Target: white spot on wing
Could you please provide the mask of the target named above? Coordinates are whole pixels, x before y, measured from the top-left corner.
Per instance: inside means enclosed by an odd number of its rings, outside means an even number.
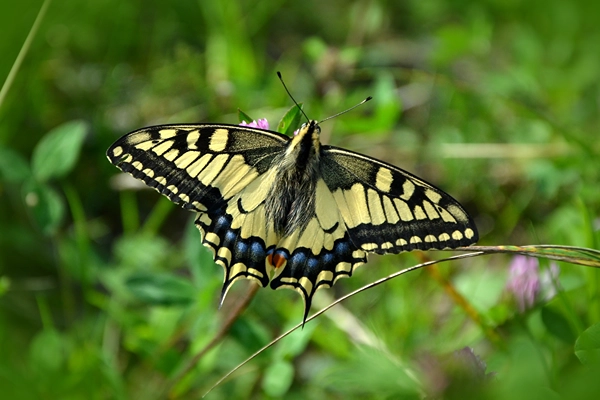
[[[378,193],[374,190],[369,188],[367,191],[368,203],[370,215],[371,223],[374,225],[378,225],[382,224],[386,221],[386,217],[382,206],[381,199]]]
[[[400,219],[399,215],[394,207],[392,202],[389,197],[385,196],[382,196],[385,215],[386,218],[389,223],[393,224],[397,223]]]
[[[376,178],[376,187],[380,190],[386,193],[390,191],[393,178],[391,171],[388,168],[380,167],[377,173]]]
[[[227,129],[219,128],[214,131],[210,139],[209,145],[209,149],[214,152],[219,152],[223,151],[226,147],[228,142],[229,132]]]
[[[438,204],[442,197],[440,194],[431,189],[425,189],[425,194],[434,204]]]
[[[423,210],[422,207],[418,206],[415,206],[413,210],[415,218],[418,220],[422,220],[427,219],[427,216]]]
[[[158,155],[162,155],[173,146],[174,142],[170,140],[167,140],[152,148],[153,152]]]
[[[403,194],[399,196],[401,197],[401,198],[408,201],[412,196],[414,192],[415,188],[415,186],[411,180],[407,179],[406,179],[402,186],[403,190]]]
[[[178,131],[175,129],[161,129],[159,132],[160,139],[161,139],[165,140],[170,138],[176,136],[176,135]]]
[[[362,223],[366,224],[370,222],[370,217],[369,212],[367,206],[367,202],[364,187],[359,183],[355,183],[350,189],[344,191],[344,195],[350,212],[356,225]]]
[[[468,228],[465,231],[465,238],[466,236],[469,240],[470,239],[474,237],[474,231],[472,229]]]
[[[191,163],[197,160],[200,155],[200,152],[194,151],[188,151],[184,153],[181,156],[175,160],[175,164],[178,168],[182,169],[186,169]]]
[[[194,150],[198,149],[197,144],[198,141],[200,137],[200,133],[199,130],[194,130],[189,133],[186,138],[187,144],[188,149],[193,150]]]
[[[437,212],[434,207],[431,203],[427,201],[423,201],[423,206],[428,218],[431,220],[433,220],[441,217],[439,215]]]
[[[466,214],[457,206],[453,204],[452,204],[447,207],[447,209],[456,219],[457,220],[464,223],[468,222],[468,218]]]
[[[399,199],[395,198],[393,200],[395,206],[402,221],[410,221],[414,219],[414,217],[407,203]]]
[[[193,178],[197,178],[199,173],[204,169],[211,159],[213,155],[207,154],[205,154],[205,155],[198,159],[188,167],[186,169],[187,173]]]
[[[118,146],[113,149],[113,155],[114,157],[118,157],[122,155],[120,154],[123,154],[123,148],[120,146]]]
[[[173,161],[177,158],[179,154],[179,150],[175,149],[170,149],[170,150],[166,152],[163,156],[167,160],[172,162]]]
[[[316,185],[316,196],[315,213],[322,230],[330,230],[335,224],[339,222],[337,206],[332,194],[323,180],[319,179]]]

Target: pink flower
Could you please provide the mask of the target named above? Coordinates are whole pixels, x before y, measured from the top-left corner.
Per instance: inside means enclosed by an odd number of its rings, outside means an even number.
[[[533,307],[536,301],[540,299],[547,301],[553,297],[556,293],[556,279],[558,278],[559,270],[558,266],[554,263],[551,264],[549,269],[540,273],[539,268],[539,262],[537,258],[516,255],[510,265],[509,275],[506,287],[508,291],[512,294],[517,303],[519,310],[523,312]]]
[[[247,123],[244,121],[239,124],[242,126],[246,126],[260,129],[265,130],[269,130],[269,124],[267,120],[265,119],[258,119],[257,121],[253,121],[249,123]]]

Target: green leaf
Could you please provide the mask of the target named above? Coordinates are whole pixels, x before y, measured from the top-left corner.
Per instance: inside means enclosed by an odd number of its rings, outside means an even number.
[[[270,340],[270,333],[267,331],[259,324],[254,321],[242,317],[237,319],[233,324],[229,332],[230,336],[237,341],[246,349],[253,351],[258,350],[262,345]]]
[[[597,323],[585,330],[577,339],[575,346],[575,354],[583,364],[589,365],[593,364],[600,365],[600,323]]]
[[[11,284],[11,281],[9,277],[5,276],[0,276],[0,297],[7,293],[10,288]]]
[[[33,218],[44,233],[50,235],[55,233],[63,218],[65,211],[64,201],[56,191],[51,187],[45,184],[37,182],[33,180],[29,180],[23,187],[23,198],[25,203],[31,211]]]
[[[63,346],[63,342],[60,334],[53,329],[49,329],[43,331],[36,335],[32,341],[29,349],[29,353],[31,364],[42,373],[45,373],[58,370],[61,366],[64,360]]]
[[[87,131],[87,123],[79,120],[75,120],[63,124],[53,129],[44,136],[36,146],[33,151],[32,160],[32,168],[34,176],[41,182],[45,181],[51,178],[56,178],[64,176],[72,170],[76,163]]]
[[[280,121],[277,127],[276,131],[289,136],[293,136],[293,132],[298,129],[302,116],[301,107],[302,109],[302,103],[298,103],[298,106],[294,105],[286,112]]]
[[[262,387],[267,394],[273,397],[280,397],[286,394],[292,383],[294,376],[294,367],[289,361],[281,360],[270,364],[270,365],[265,372],[262,383]]]
[[[119,263],[124,267],[140,270],[151,271],[164,265],[168,260],[170,245],[163,237],[141,234],[134,235],[126,235],[119,238],[115,245],[114,253]]]
[[[30,177],[31,173],[27,161],[17,152],[9,148],[0,148],[0,179],[1,179],[7,182],[16,183],[21,183]]]
[[[126,281],[126,286],[137,299],[146,303],[154,305],[186,305],[190,303],[194,300],[194,288],[188,281],[173,275],[164,273],[147,273],[137,273],[129,277]]]
[[[238,107],[238,119],[239,123],[246,122],[246,123],[250,123],[254,121],[254,119],[240,109]]]
[[[541,311],[542,322],[550,334],[568,343],[572,343],[577,338],[566,317],[550,307],[544,307]]]

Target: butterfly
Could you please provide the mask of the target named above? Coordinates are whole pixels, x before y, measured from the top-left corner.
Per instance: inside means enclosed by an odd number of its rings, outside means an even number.
[[[224,124],[175,124],[146,127],[127,134],[115,142],[107,151],[108,160],[122,170],[141,180],[184,208],[198,213],[195,222],[202,235],[202,243],[212,251],[215,262],[225,268],[221,302],[234,281],[244,278],[255,280],[264,287],[268,284],[274,289],[289,288],[298,291],[304,300],[304,322],[308,315],[312,298],[317,289],[331,286],[341,277],[350,277],[358,266],[367,262],[367,253],[395,253],[414,250],[449,249],[471,245],[478,240],[477,229],[472,219],[458,202],[445,192],[406,171],[374,158],[320,142],[319,122],[308,120],[293,137],[256,127]]]

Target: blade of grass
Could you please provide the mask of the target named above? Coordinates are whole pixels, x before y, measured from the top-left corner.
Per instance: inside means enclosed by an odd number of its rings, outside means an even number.
[[[139,212],[135,195],[133,191],[124,190],[120,194],[120,201],[121,217],[122,221],[123,231],[125,235],[130,235],[136,232],[139,228]]]
[[[148,216],[142,228],[142,232],[146,234],[155,235],[158,231],[160,227],[170,212],[175,209],[174,204],[165,198],[161,197]]]
[[[45,0],[41,7],[35,20],[20,51],[19,52],[0,91],[0,107],[2,107],[3,102],[7,94],[15,79],[17,73],[20,68],[34,38],[50,4],[52,0]]]

